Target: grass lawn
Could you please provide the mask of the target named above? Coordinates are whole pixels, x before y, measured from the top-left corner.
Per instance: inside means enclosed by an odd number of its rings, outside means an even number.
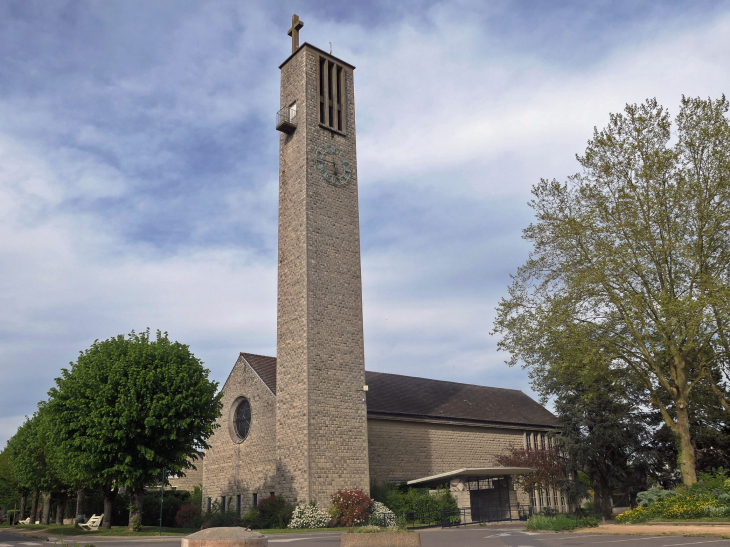
[[[76,528],[72,525],[51,525],[47,526],[41,525],[20,525],[6,528],[17,530],[22,530],[43,532],[51,535],[64,536],[120,536],[124,537],[141,536],[157,536],[159,533],[159,527],[144,526],[141,532],[128,532],[126,526],[113,526],[110,530],[100,529],[96,531],[84,531]],[[255,531],[265,534],[308,533],[337,532],[345,532],[354,528],[340,527],[334,528],[308,529],[264,529]],[[162,536],[183,536],[195,533],[198,529],[188,528],[184,528],[162,527]]]
[[[21,525],[11,527],[14,530],[38,531],[53,535],[74,536],[154,536],[159,534],[159,527],[144,526],[141,532],[127,532],[125,526],[113,526],[110,530],[102,529],[95,531],[84,531],[76,528],[72,525],[51,525],[47,526],[41,525]],[[167,527],[162,527],[162,535],[169,536],[181,536],[188,535],[198,530],[190,529]]]

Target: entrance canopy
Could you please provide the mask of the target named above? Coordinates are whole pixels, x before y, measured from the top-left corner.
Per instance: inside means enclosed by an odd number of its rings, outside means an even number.
[[[425,486],[430,483],[436,483],[440,484],[453,478],[465,476],[472,477],[493,477],[511,475],[519,475],[537,471],[537,468],[523,467],[486,467],[484,468],[463,468],[435,475],[412,480],[407,482],[408,485],[415,485],[420,484]]]

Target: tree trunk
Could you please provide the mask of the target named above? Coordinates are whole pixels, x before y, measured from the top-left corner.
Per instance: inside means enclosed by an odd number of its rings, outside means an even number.
[[[67,493],[60,493],[58,496],[56,511],[56,525],[63,525],[63,521],[65,516],[65,509],[67,497]]]
[[[25,513],[26,515],[27,495],[25,493],[21,495],[20,508],[20,513],[19,520],[23,520],[26,518]],[[17,517],[15,520],[18,521]]]
[[[45,525],[49,525],[50,523],[51,498],[51,493],[49,492],[44,493],[43,506],[43,515],[41,524]]]
[[[102,492],[104,496],[104,516],[103,521],[101,527],[103,529],[111,529],[112,513],[113,504],[119,490],[115,486],[113,489],[110,485],[102,487]]]
[[[605,518],[610,519],[612,515],[611,492],[611,488],[606,485],[601,485],[601,498],[600,509],[601,515]]]
[[[35,524],[37,516],[38,508],[39,497],[39,493],[36,489],[33,493],[31,505],[31,511],[29,515],[31,519],[30,523]]]
[[[136,519],[138,518],[141,524],[142,518],[142,514],[144,494],[145,493],[144,488],[139,488],[131,492],[130,501],[130,509],[128,526],[127,530],[132,531]]]
[[[678,448],[679,452],[678,459],[683,480],[684,486],[691,486],[697,482],[696,473],[696,460],[694,447],[692,444],[690,435],[688,406],[686,397],[680,397],[677,401],[677,423],[676,434],[678,441]]]
[[[79,515],[83,514],[85,515],[86,496],[85,492],[86,491],[82,488],[77,491],[76,515],[76,523],[79,519]]]

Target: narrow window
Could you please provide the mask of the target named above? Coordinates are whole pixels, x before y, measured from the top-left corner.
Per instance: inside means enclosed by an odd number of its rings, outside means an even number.
[[[319,80],[320,102],[320,123],[325,123],[325,79],[324,75],[325,71],[325,58],[320,58],[319,69]]]
[[[541,449],[544,450],[545,450],[545,435],[543,434],[540,435]]]
[[[295,101],[289,108],[289,121],[291,122],[295,122],[296,115],[297,111],[297,106]]]
[[[564,491],[561,490],[560,495],[561,502],[561,506],[565,506],[566,505],[565,500],[565,495]]]
[[[558,503],[558,493],[556,489],[553,489],[553,505],[557,507],[559,506]]]
[[[236,506],[237,514],[240,518],[241,514],[241,496],[242,495],[238,494],[236,500]]]
[[[257,493],[253,493],[253,508],[256,508],[258,504],[258,497]]]
[[[526,435],[526,445],[527,451],[530,451],[532,447],[532,434],[528,432]]]
[[[343,115],[342,108],[343,101],[342,100],[342,81],[343,71],[342,67],[338,66],[337,67],[336,81],[337,91],[336,95],[337,101],[337,129],[342,132],[342,119]]]
[[[530,503],[533,507],[537,507],[537,501],[535,493],[535,491],[531,491],[533,492],[530,492]]]
[[[270,497],[274,497],[275,495],[276,494],[272,491],[271,493],[270,491]]]
[[[207,512],[210,513],[211,511],[211,506],[212,500],[209,496],[207,499]]]
[[[328,107],[328,120],[327,122],[330,127],[334,127],[333,104],[333,76],[334,62],[328,62],[327,81]]]
[[[227,497],[223,496],[221,498],[221,511],[223,514],[226,510],[226,498]]]

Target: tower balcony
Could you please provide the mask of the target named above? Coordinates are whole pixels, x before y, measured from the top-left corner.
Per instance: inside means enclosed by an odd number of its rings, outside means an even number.
[[[277,130],[291,135],[296,129],[296,104],[293,105],[283,108],[276,113],[276,128]]]

